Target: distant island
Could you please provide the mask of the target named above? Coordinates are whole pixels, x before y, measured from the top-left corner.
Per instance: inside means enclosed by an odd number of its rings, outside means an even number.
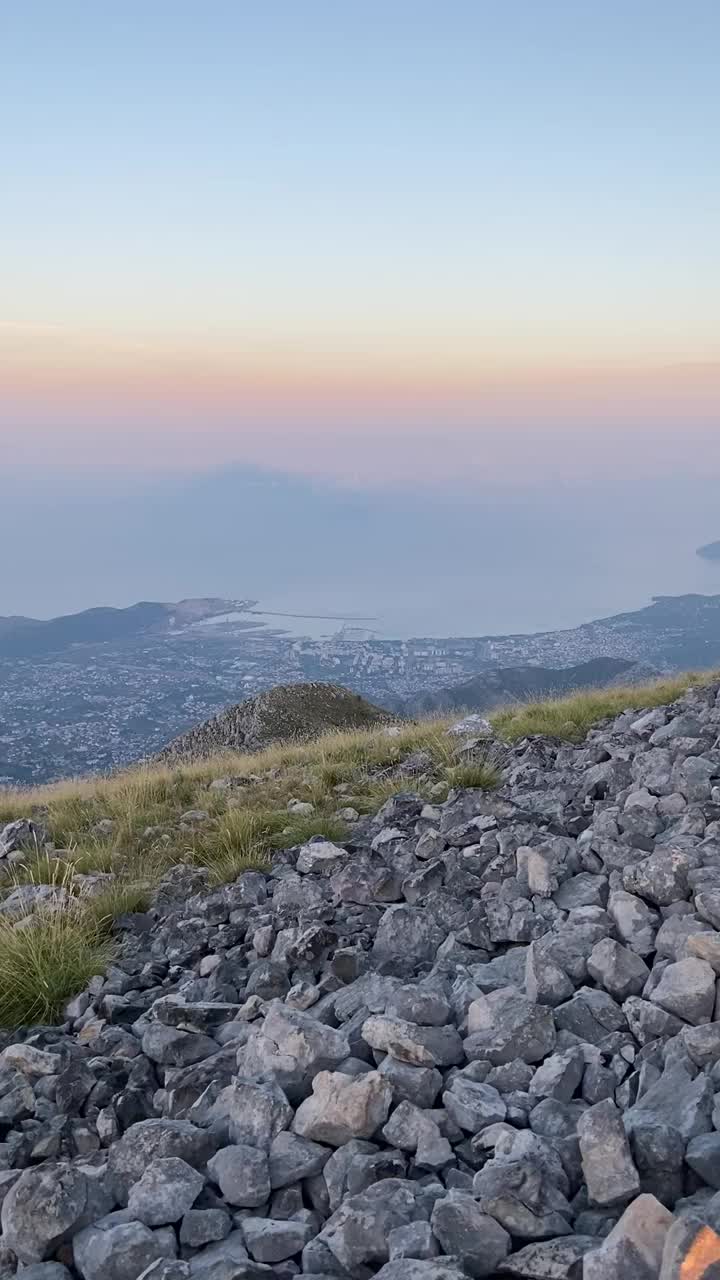
[[[700,547],[697,551],[697,555],[704,559],[715,561],[720,561],[720,541],[716,541]]]

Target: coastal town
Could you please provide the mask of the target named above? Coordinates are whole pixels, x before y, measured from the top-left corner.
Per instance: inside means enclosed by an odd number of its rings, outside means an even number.
[[[685,596],[661,599],[645,609],[564,631],[490,637],[385,639],[354,625],[341,627],[323,639],[304,638],[255,620],[252,601],[223,615],[223,602],[212,602],[212,608],[183,608],[169,615],[167,626],[153,625],[113,640],[83,639],[80,614],[74,640],[53,652],[0,659],[0,785],[26,784],[112,769],[143,758],[189,727],[231,705],[279,683],[318,679],[342,684],[381,705],[400,710],[404,699],[454,686],[490,670],[524,664],[561,668],[604,656],[648,664],[654,670],[706,669],[720,662],[720,596]]]

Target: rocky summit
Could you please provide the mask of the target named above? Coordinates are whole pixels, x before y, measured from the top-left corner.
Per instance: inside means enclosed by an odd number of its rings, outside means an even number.
[[[671,706],[624,713],[576,745],[535,737],[502,748],[503,783],[496,791],[456,790],[436,805],[407,790],[392,796],[375,816],[358,819],[344,844],[321,839],[277,853],[267,872],[248,871],[216,890],[198,867],[177,866],[163,879],[151,912],[121,918],[118,950],[110,968],[67,1006],[63,1025],[5,1032],[0,1057],[0,1277],[30,1280],[293,1280],[457,1280],[461,1277],[526,1277],[542,1280],[694,1280],[716,1274],[720,1248],[720,1119],[720,685],[693,689]]]
[[[173,763],[202,759],[226,751],[256,752],[276,742],[305,741],[334,730],[341,731],[366,729],[391,722],[395,717],[342,686],[317,681],[296,684],[279,685],[239,704],[232,706],[173,740],[155,757],[158,762]]]

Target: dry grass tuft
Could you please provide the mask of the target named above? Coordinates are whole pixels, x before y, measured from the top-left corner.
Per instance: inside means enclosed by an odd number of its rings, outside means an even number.
[[[490,790],[498,786],[501,780],[501,772],[498,766],[487,760],[475,762],[471,761],[447,769],[448,780],[453,787],[460,788]]]
[[[600,689],[590,689],[559,698],[523,704],[495,713],[491,718],[497,733],[506,740],[513,741],[532,734],[542,734],[573,742],[581,742],[590,728],[604,720],[618,715],[628,709],[648,709],[674,702],[692,686],[708,682],[711,675],[685,674],[675,678],[644,685],[631,685]]]

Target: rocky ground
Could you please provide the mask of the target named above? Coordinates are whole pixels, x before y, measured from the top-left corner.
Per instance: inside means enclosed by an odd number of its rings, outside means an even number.
[[[359,820],[344,847],[321,840],[277,854],[269,872],[247,871],[231,885],[211,891],[201,868],[177,867],[165,877],[151,912],[121,919],[121,945],[114,965],[68,1006],[63,1026],[2,1033],[0,1061],[0,1280],[19,1274],[26,1280],[245,1280],[313,1276],[318,1280],[438,1280],[507,1275],[545,1280],[710,1280],[720,1208],[720,1016],[715,1020],[720,953],[720,685],[693,690],[671,707],[625,713],[576,747],[536,737],[506,749],[501,789],[456,791],[436,806],[409,792],[395,795],[374,818]]]

